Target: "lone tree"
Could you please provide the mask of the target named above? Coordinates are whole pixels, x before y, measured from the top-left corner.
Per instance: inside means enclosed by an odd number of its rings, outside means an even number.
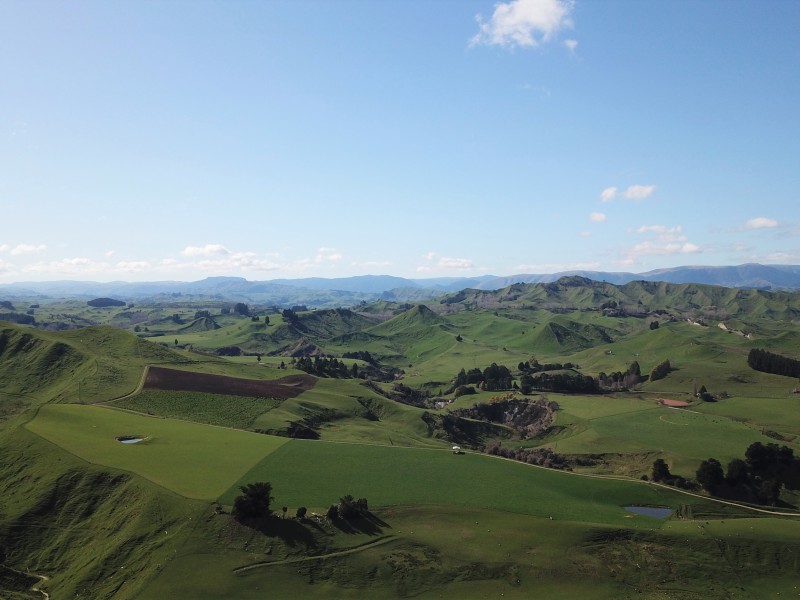
[[[273,499],[271,494],[272,490],[272,485],[268,482],[257,482],[240,486],[241,493],[234,501],[232,516],[239,521],[257,519],[269,516],[272,512],[270,508],[270,504]]]

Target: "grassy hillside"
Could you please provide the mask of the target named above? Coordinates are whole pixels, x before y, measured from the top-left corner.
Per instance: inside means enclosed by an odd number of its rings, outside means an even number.
[[[799,294],[642,282],[618,286],[571,277],[550,284],[514,285],[498,291],[467,290],[418,305],[386,302],[283,316],[265,307],[250,306],[252,317],[233,314],[220,304],[186,302],[101,309],[63,303],[35,310],[53,331],[1,323],[0,336],[0,597],[25,598],[41,575],[52,598],[274,597],[469,598],[770,598],[796,592],[800,492],[791,481],[781,489],[778,507],[723,504],[696,486],[690,493],[644,481],[657,457],[665,460],[673,473],[692,480],[701,461],[713,456],[725,466],[755,442],[781,444],[800,454],[797,379],[751,370],[746,355],[755,347],[798,359]],[[545,373],[607,377],[638,365],[642,378],[602,393],[520,392],[526,364],[571,363],[571,367],[549,366]],[[271,481],[277,518],[246,527],[228,514],[241,484]],[[370,515],[351,522],[291,518],[301,505],[320,515],[346,494],[369,499]],[[494,363],[509,368],[511,389],[481,389],[456,397],[451,385],[461,370],[482,374]],[[499,443],[504,452],[555,452],[574,472],[556,471],[483,454],[479,447]],[[332,378],[298,372],[292,356],[333,355],[345,364]],[[184,388],[141,388],[147,365],[179,369]],[[550,419],[523,436],[516,420],[532,402],[548,402]],[[632,513],[629,505],[663,506],[673,510],[665,521]],[[663,378],[650,380],[650,370],[666,359],[672,367]],[[382,379],[370,382],[352,375],[382,366]],[[457,456],[449,448],[463,440],[476,448]],[[219,348],[240,348],[242,356],[216,356]],[[662,399],[688,401],[682,410],[663,406]],[[305,384],[285,394],[275,391],[294,380]],[[714,395],[710,402],[693,395],[701,385]],[[485,419],[499,407],[506,411],[496,423]],[[205,390],[211,374],[222,387]],[[122,444],[127,436],[141,437],[140,443]]]

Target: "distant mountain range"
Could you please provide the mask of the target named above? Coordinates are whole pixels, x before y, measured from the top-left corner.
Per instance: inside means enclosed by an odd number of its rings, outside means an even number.
[[[478,277],[411,279],[382,275],[371,275],[337,278],[280,279],[265,281],[250,281],[240,277],[211,277],[195,282],[164,281],[160,282],[116,282],[104,283],[79,281],[25,282],[0,285],[0,298],[84,298],[109,297],[130,301],[153,301],[158,302],[206,300],[233,301],[284,306],[305,305],[312,307],[346,306],[376,300],[405,301],[419,301],[466,289],[491,290],[502,289],[516,283],[549,283],[566,276],[578,276],[619,285],[634,281],[661,281],[671,283],[691,283],[715,285],[732,288],[753,288],[765,290],[800,290],[800,265],[775,265],[745,264],[737,266],[687,266],[655,270],[642,273],[588,271],[572,271],[549,274],[521,274],[502,277],[487,275]]]

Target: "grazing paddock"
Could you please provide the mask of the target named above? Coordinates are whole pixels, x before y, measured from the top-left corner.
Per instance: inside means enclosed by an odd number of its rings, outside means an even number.
[[[301,440],[292,440],[262,461],[228,490],[220,500],[231,505],[240,485],[257,481],[272,482],[277,505],[325,508],[345,494],[367,498],[371,506],[402,505],[446,505],[480,507],[543,517],[626,526],[660,527],[661,521],[641,517],[631,520],[622,506],[628,504],[677,506],[683,499],[678,493],[638,482],[586,477],[474,453],[454,456],[449,448],[442,450],[363,445]]]
[[[66,405],[44,405],[26,428],[75,455],[91,463],[130,471],[188,498],[214,500],[250,469],[266,456],[287,442],[288,439],[170,419],[149,417],[103,407],[102,406]],[[138,444],[124,444],[117,441],[118,436],[138,435],[146,439]]]

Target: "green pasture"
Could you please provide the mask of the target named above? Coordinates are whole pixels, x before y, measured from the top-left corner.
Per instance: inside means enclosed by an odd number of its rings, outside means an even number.
[[[762,434],[760,429],[725,417],[694,412],[688,410],[653,406],[644,410],[596,417],[587,420],[587,426],[574,436],[562,438],[552,444],[555,450],[561,453],[589,454],[594,453],[629,453],[656,452],[664,454],[673,460],[674,471],[688,476],[693,474],[700,461],[712,457],[725,464],[734,458],[741,458],[749,445],[757,441],[764,443],[774,441]],[[555,422],[560,423],[561,412]]]
[[[279,406],[280,400],[195,392],[182,392],[155,390],[145,390],[136,395],[124,398],[114,402],[113,407],[130,410],[148,415],[180,419],[201,423],[241,429],[248,429],[259,416]]]
[[[633,517],[621,507],[628,504],[650,504],[676,507],[682,498],[678,493],[635,481],[587,477],[529,466],[521,463],[478,454],[455,455],[446,450],[346,444],[317,441],[293,440],[268,456],[226,491],[220,500],[231,505],[240,484],[257,481],[268,481],[272,483],[277,505],[325,508],[345,494],[367,498],[372,506],[403,505],[450,505],[479,507],[564,520],[614,524],[624,526],[658,527],[661,522],[653,519]]]
[[[787,396],[770,398],[734,397],[711,403],[699,403],[692,409],[711,415],[723,416],[758,427],[764,430],[774,431],[790,438],[794,436],[800,436],[800,420],[798,416],[800,412],[800,395],[788,395]],[[788,439],[781,442],[791,441],[797,442],[793,439]]]
[[[102,407],[64,404],[42,406],[26,428],[90,463],[130,471],[188,498],[213,500],[225,491],[239,478],[267,455],[286,443],[288,439],[170,419],[156,418]],[[135,444],[121,444],[115,437],[126,435],[143,436],[145,441]]]

